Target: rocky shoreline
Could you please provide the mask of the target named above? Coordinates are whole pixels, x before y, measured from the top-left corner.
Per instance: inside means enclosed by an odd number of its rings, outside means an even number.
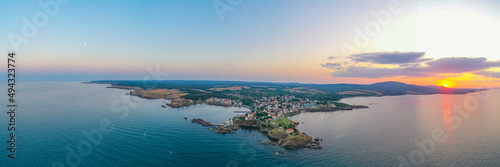
[[[309,142],[304,143],[306,144],[301,144],[301,147],[305,148],[316,149],[320,149],[321,151],[322,147],[320,145],[320,141],[324,141],[322,139],[316,138],[312,140]],[[265,145],[279,146],[283,146],[286,149],[291,149],[290,146],[290,144],[284,144],[278,140],[277,142],[275,141],[271,141],[261,142]]]
[[[336,111],[349,110],[365,108],[369,108],[368,106],[362,105],[350,105],[348,106],[341,106],[329,108],[325,108],[311,109],[301,109],[301,111],[308,112],[332,112]],[[298,114],[293,114],[296,115]]]
[[[298,115],[302,112],[299,110],[296,111],[287,113],[284,114],[285,117],[291,116]]]
[[[192,120],[192,123],[198,123],[202,125],[203,126],[208,127],[212,127],[213,132],[221,134],[231,133],[235,133],[233,132],[236,131],[240,128],[236,125],[232,125],[225,127],[227,126],[219,125],[215,125],[200,118],[197,118]]]
[[[231,107],[239,107],[250,108],[242,105],[224,104],[210,102],[206,102],[187,100],[179,100],[173,99],[172,102],[168,103],[166,103],[161,107],[166,108],[166,106],[168,106],[172,108],[176,108],[187,107],[193,105],[201,104],[205,104],[213,106]]]
[[[172,108],[179,108],[199,104],[194,101],[190,100],[178,100],[172,99],[173,100],[169,103],[166,103],[161,107],[166,108],[166,106],[168,106]]]
[[[319,149],[323,149],[320,145],[320,140],[321,139],[317,138],[313,140],[312,137],[304,133],[297,132],[297,133],[292,135],[287,133],[282,130],[277,128],[267,133],[267,137],[271,140],[268,142],[274,145],[280,146],[286,149],[298,149],[302,148]]]
[[[127,95],[137,96],[138,97],[148,99],[164,99],[171,100],[171,102],[170,103],[166,103],[161,107],[165,108],[168,106],[172,108],[176,108],[187,107],[192,105],[201,104],[206,104],[214,106],[233,107],[242,107],[249,108],[241,105],[225,104],[214,102],[195,101],[186,99],[180,98],[169,97],[161,94],[154,94],[146,93],[146,91],[141,88],[137,87],[125,86],[116,86],[112,85],[114,86],[109,86],[106,88],[113,88],[118,89],[131,90]]]

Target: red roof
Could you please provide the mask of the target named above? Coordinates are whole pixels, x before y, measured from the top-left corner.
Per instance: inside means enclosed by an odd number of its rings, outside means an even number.
[[[287,131],[293,131],[293,129],[287,129]]]

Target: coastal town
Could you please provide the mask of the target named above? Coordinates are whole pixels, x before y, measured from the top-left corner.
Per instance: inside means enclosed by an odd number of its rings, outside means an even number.
[[[263,121],[268,122],[286,114],[298,112],[300,109],[311,108],[320,108],[327,107],[326,105],[316,104],[318,102],[317,100],[313,101],[306,98],[306,99],[297,98],[294,96],[282,95],[284,96],[278,96],[264,97],[260,99],[253,100],[252,112],[242,115],[236,116],[237,118],[247,120],[259,120]],[[330,107],[335,108],[335,104],[330,104],[329,108]]]
[[[202,124],[203,126],[212,127],[215,133],[233,133],[240,128],[246,128],[259,129],[261,132],[266,133],[270,141],[262,143],[268,145],[280,146],[286,149],[296,149],[300,148],[321,149],[320,142],[322,139],[316,138],[314,139],[306,134],[299,131],[297,125],[300,124],[287,118],[287,116],[300,113],[303,109],[327,109],[334,110],[338,107],[333,103],[326,103],[315,100],[311,100],[307,98],[298,98],[292,95],[283,95],[279,96],[272,96],[252,99],[252,105],[248,107],[252,110],[242,115],[237,115],[224,125],[218,125],[216,126],[199,118],[193,119],[192,122]],[[230,105],[242,106],[242,102],[229,99],[211,97],[205,101],[209,104]]]
[[[229,106],[241,106],[243,105],[242,102],[236,100],[236,101],[231,99],[219,98],[212,97],[208,99],[205,102],[208,104],[218,105]]]

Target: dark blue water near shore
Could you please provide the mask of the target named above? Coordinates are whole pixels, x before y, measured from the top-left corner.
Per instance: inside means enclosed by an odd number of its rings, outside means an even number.
[[[282,148],[262,145],[260,141],[267,141],[265,135],[255,130],[240,130],[233,134],[216,134],[198,124],[190,123],[191,118],[202,118],[208,121],[221,123],[238,114],[232,111],[247,109],[239,108],[228,108],[205,105],[198,105],[178,109],[168,108],[161,108],[162,100],[147,100],[124,95],[128,90],[106,89],[107,85],[85,84],[73,82],[49,82],[45,83],[29,83],[18,85],[18,105],[16,137],[17,145],[16,160],[9,160],[6,142],[2,146],[0,166],[48,166],[59,163],[68,166],[68,162],[82,166],[399,166],[401,157],[412,164],[409,157],[414,150],[420,150],[415,140],[422,141],[430,138],[434,129],[442,129],[448,137],[444,142],[435,145],[434,151],[429,155],[425,155],[421,165],[428,166],[499,166],[500,144],[500,92],[494,92],[490,97],[479,101],[477,110],[470,112],[470,116],[462,119],[461,125],[456,128],[454,122],[444,121],[457,115],[453,108],[455,104],[464,105],[464,100],[475,95],[420,95],[389,97],[369,97],[345,99],[346,103],[367,105],[371,103],[370,108],[350,111],[329,113],[305,113],[291,117],[295,122],[305,123],[299,125],[300,130],[314,137],[322,138],[323,150],[300,149],[296,150],[286,150],[284,154],[274,154]],[[111,123],[114,129],[108,132],[103,132],[102,140],[96,144],[83,133],[100,131],[100,122]],[[6,127],[0,130],[1,140],[8,140]],[[75,160],[71,150],[86,154]],[[6,126],[8,120],[5,113],[1,117],[0,124]],[[123,115],[125,109],[130,111],[128,115]],[[6,100],[2,100],[1,105],[6,106]],[[184,115],[190,119],[184,121]],[[71,158],[67,161],[68,154]]]

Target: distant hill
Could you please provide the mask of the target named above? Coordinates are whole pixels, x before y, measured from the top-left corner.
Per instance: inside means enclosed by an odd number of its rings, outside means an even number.
[[[357,94],[360,95],[394,95],[417,94],[462,94],[474,92],[481,91],[476,89],[462,89],[446,88],[434,86],[433,87],[427,86],[420,86],[398,82],[389,81],[387,82],[383,82],[366,85],[358,84],[326,84],[308,85],[309,87],[316,88],[319,90],[337,93],[345,92],[350,91],[356,91],[350,93],[360,92],[366,94]]]

